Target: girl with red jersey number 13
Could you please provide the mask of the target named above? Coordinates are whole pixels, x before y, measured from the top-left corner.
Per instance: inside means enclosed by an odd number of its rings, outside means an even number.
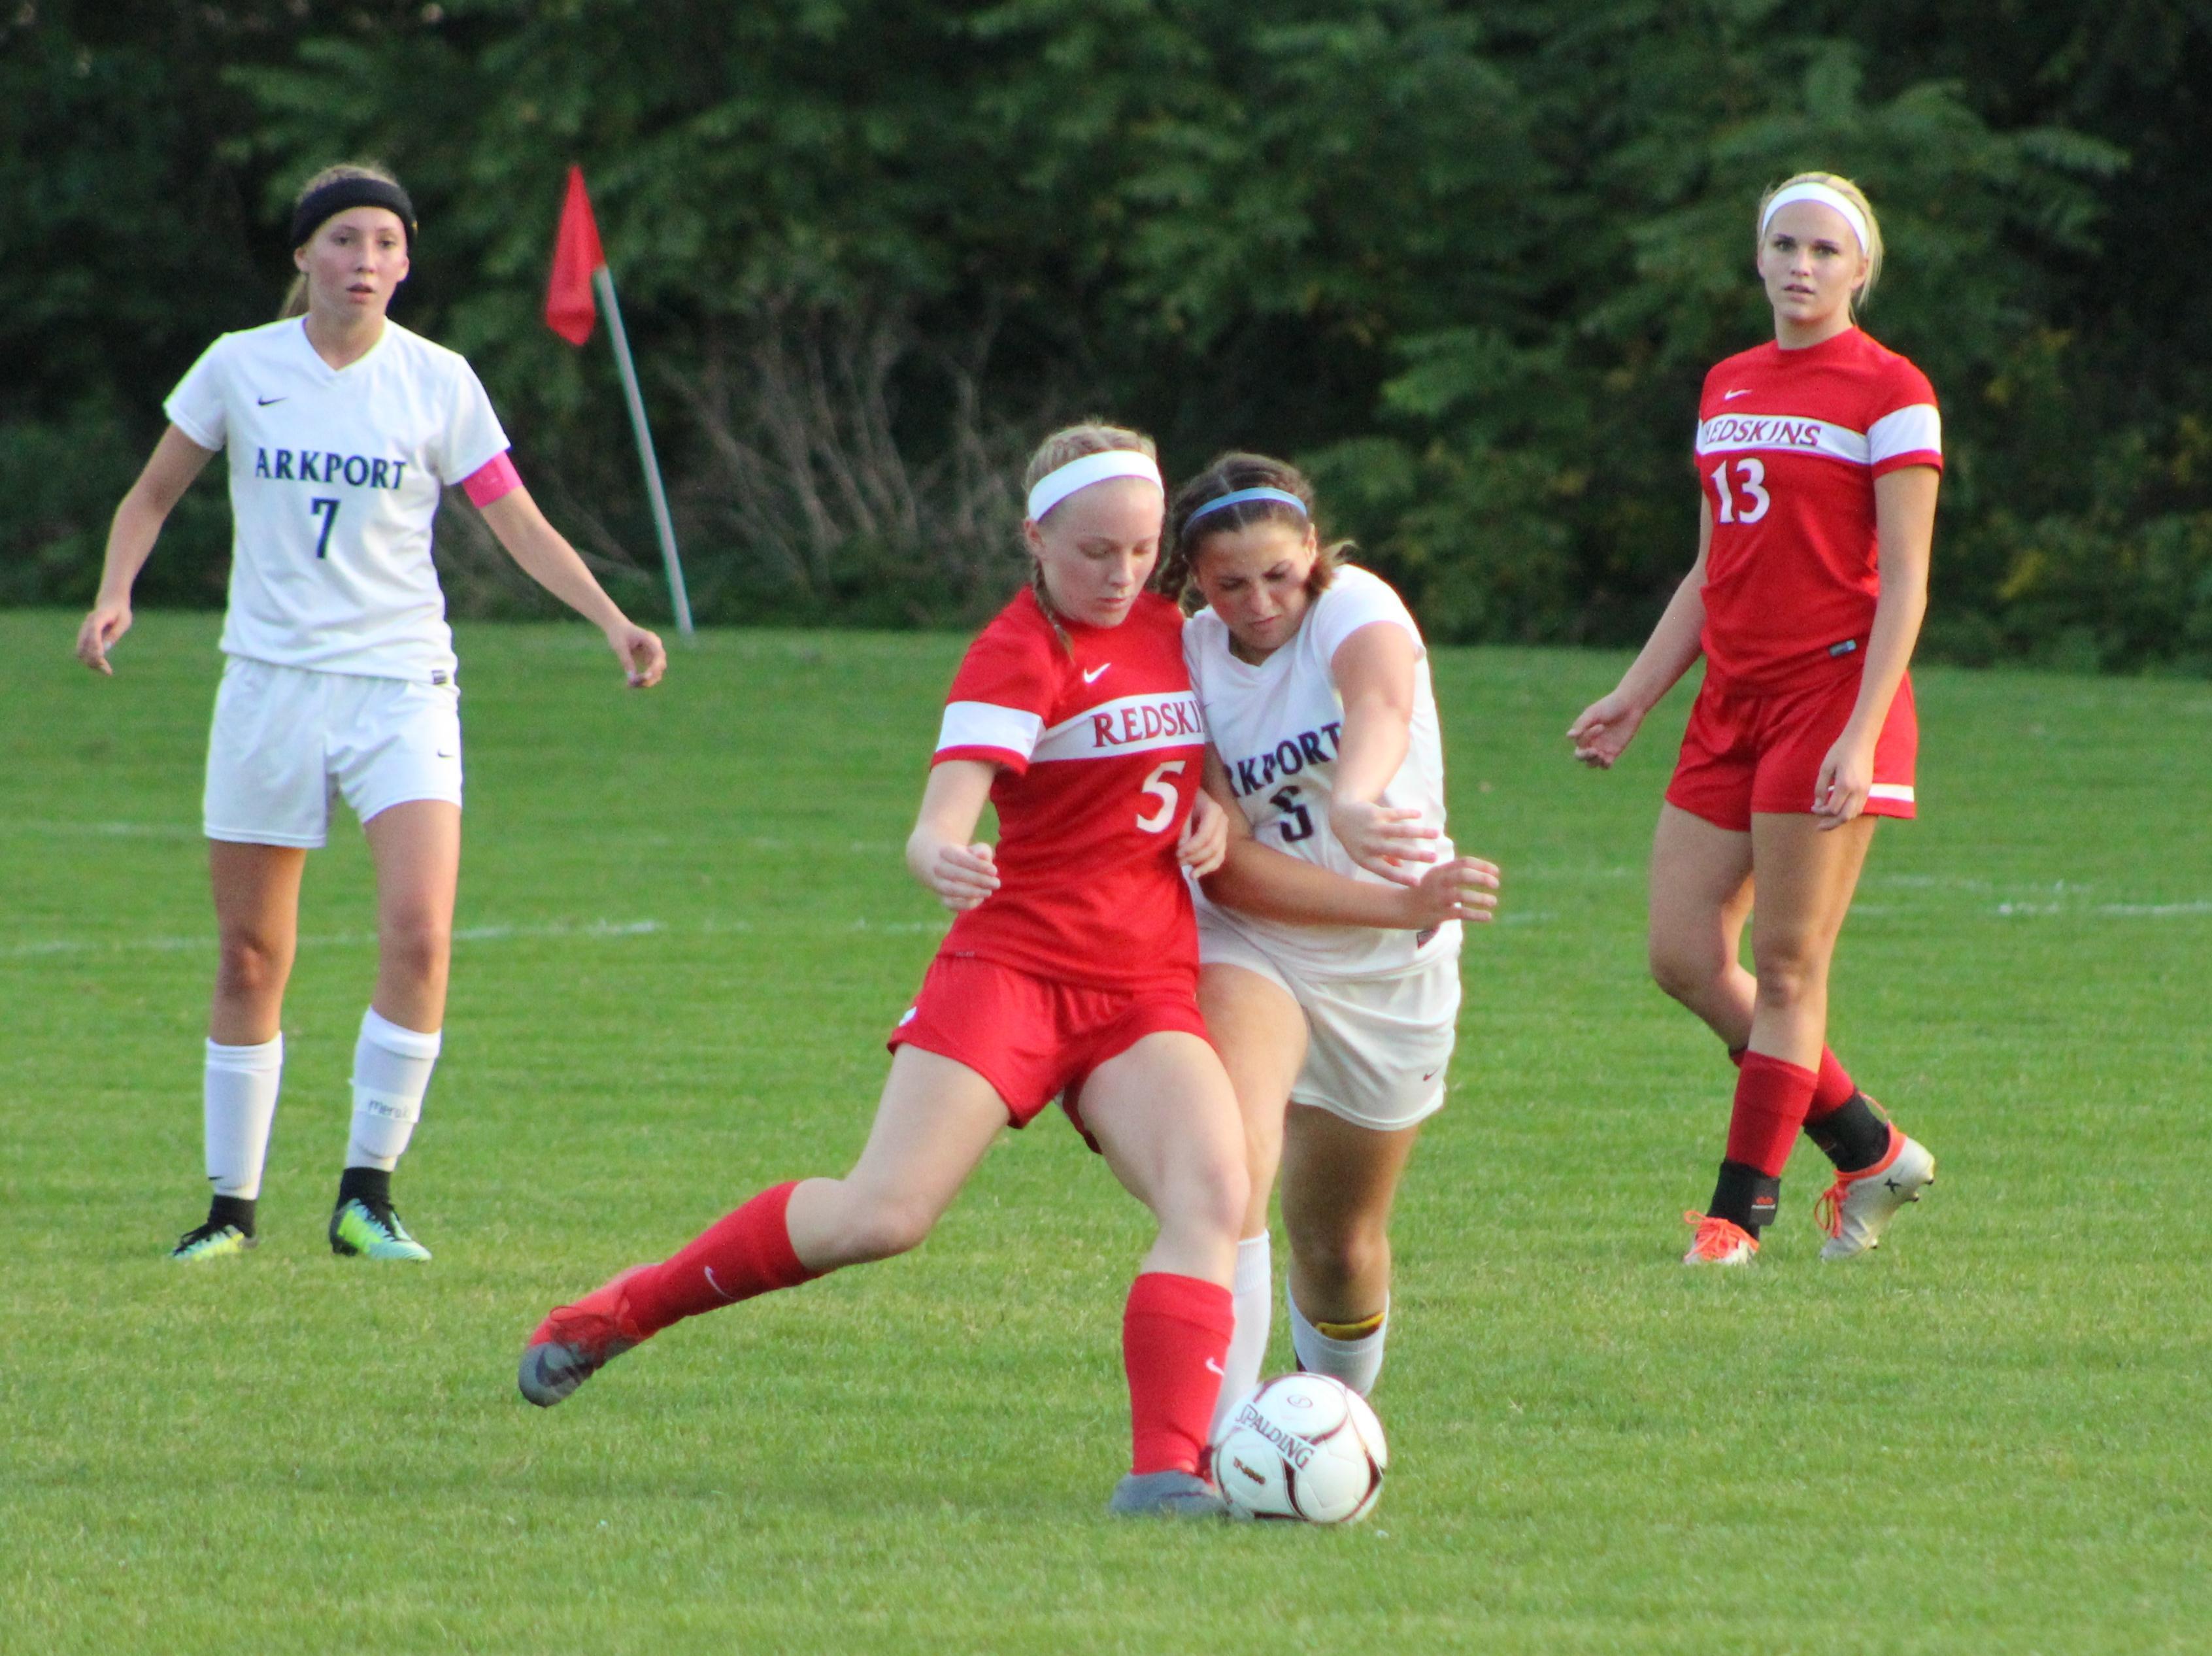
[[[1794,176],[1759,203],[1755,260],[1774,314],[1775,341],[1724,360],[1705,378],[1695,455],[1703,485],[1698,555],[1644,648],[1614,691],[1586,709],[1568,731],[1578,759],[1601,769],[1614,764],[1645,715],[1703,651],[1707,667],[1654,838],[1649,950],[1654,977],[1718,1034],[1739,1068],[1727,1145],[1709,1212],[1696,1215],[1687,1264],[1747,1264],[1778,1203],[1780,1177],[1801,1127],[1833,1162],[1837,1177],[1815,1210],[1827,1234],[1823,1259],[1852,1258],[1877,1245],[1896,1214],[1934,1180],[1935,1160],[1860,1093],[1826,1042],[1828,967],[1879,816],[1912,817],[1917,728],[1907,666],[1923,618],[1942,453],[1936,396],[1920,370],[1856,328],[1853,312],[1877,279],[1883,250],[1876,216],[1856,185],[1831,174]],[[1756,975],[1740,965],[1739,939],[1749,915]]]
[[[1199,1515],[1225,1511],[1200,1468],[1231,1329],[1231,1281],[1247,1190],[1235,1095],[1198,1013],[1196,923],[1182,869],[1210,874],[1224,854],[1226,819],[1199,790],[1206,740],[1182,652],[1180,611],[1144,587],[1159,555],[1164,497],[1151,441],[1112,426],[1083,425],[1055,434],[1030,460],[1025,527],[1033,579],[972,643],[953,683],[907,859],[911,872],[958,916],[889,1043],[895,1052],[868,1140],[848,1175],[781,1184],[753,1197],[664,1263],[636,1268],[548,1316],[531,1337],[518,1376],[524,1396],[541,1406],[559,1403],[605,1363],[676,1321],[918,1245],[1006,1126],[1025,1126],[1056,1096],[1159,1229],[1127,1300],[1122,1336],[1133,1428],[1133,1469],[1115,1490],[1109,1511]],[[997,808],[997,846],[973,840],[986,800]]]
[[[354,1050],[352,1126],[328,1236],[336,1253],[384,1260],[428,1259],[393,1211],[389,1181],[418,1117],[441,1045],[459,855],[462,778],[456,664],[431,551],[432,523],[446,486],[461,485],[505,549],[534,579],[600,627],[634,686],[652,685],[666,665],[659,639],[626,618],[523,489],[485,391],[464,358],[388,320],[386,310],[408,272],[416,222],[410,199],[389,173],[343,164],[312,177],[295,201],[290,235],[300,277],[277,322],[222,337],[206,350],[166,402],[170,424],[114,518],[96,604],[79,630],[77,656],[100,673],[131,622],[131,589],[169,512],[217,450],[228,448],[234,539],[204,810],[221,948],[204,1073],[205,1168],[214,1190],[210,1215],[171,1251],[183,1263],[218,1259],[249,1249],[283,1065],[282,1004],[296,943],[298,900],[307,850],[325,843],[331,794],[341,792],[362,823],[376,871],[379,961],[375,989]]]

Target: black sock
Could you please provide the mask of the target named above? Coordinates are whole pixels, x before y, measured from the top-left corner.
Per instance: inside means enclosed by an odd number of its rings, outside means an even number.
[[[210,1227],[234,1226],[245,1237],[252,1238],[255,1234],[256,1199],[216,1194],[212,1197],[208,1222]]]
[[[341,1206],[349,1199],[358,1199],[373,1207],[390,1208],[391,1202],[391,1171],[368,1167],[347,1167],[343,1171],[337,1202]]]
[[[1757,1167],[1725,1159],[1721,1164],[1714,1194],[1707,1211],[1709,1216],[1728,1220],[1748,1232],[1755,1239],[1775,1216],[1778,1202],[1780,1178],[1764,1175]]]
[[[1856,1092],[1846,1103],[1817,1122],[1808,1120],[1804,1130],[1841,1172],[1856,1172],[1875,1165],[1887,1153],[1890,1125],[1863,1093]]]

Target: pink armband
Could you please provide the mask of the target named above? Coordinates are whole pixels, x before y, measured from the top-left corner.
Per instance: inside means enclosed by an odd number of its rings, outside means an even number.
[[[511,457],[511,451],[503,450],[463,481],[463,486],[472,503],[480,509],[521,486],[520,476]]]

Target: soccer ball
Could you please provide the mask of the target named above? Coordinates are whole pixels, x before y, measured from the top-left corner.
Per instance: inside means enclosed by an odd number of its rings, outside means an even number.
[[[1379,1419],[1364,1399],[1334,1378],[1298,1373],[1266,1381],[1233,1409],[1213,1449],[1212,1469],[1216,1483],[1232,1512],[1240,1518],[1296,1520],[1318,1524],[1355,1523],[1371,1511],[1380,1494],[1389,1457]]]

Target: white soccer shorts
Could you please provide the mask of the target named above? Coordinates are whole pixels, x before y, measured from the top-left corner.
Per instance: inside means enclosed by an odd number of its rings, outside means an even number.
[[[1444,1102],[1447,1071],[1454,1049],[1461,989],[1455,952],[1392,976],[1357,978],[1309,977],[1285,967],[1240,933],[1200,917],[1200,963],[1240,966],[1273,981],[1297,1002],[1306,1019],[1309,1038],[1304,1067],[1291,1092],[1291,1102],[1321,1108],[1354,1125],[1382,1133],[1415,1126],[1439,1110]]]
[[[363,823],[394,805],[421,800],[463,801],[458,686],[328,673],[231,657],[216,696],[204,798],[204,832],[212,840],[313,849],[325,844],[331,796],[339,795]]]

